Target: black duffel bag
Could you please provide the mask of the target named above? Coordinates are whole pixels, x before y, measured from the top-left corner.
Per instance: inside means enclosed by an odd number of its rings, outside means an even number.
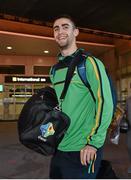
[[[65,97],[71,80],[76,66],[80,63],[80,57],[81,53],[78,53],[75,57],[71,62],[70,64],[67,72],[63,90],[62,91],[60,98],[60,103],[58,108],[58,103],[55,91],[50,87],[43,88],[39,90],[39,92],[33,95],[25,104],[23,108],[19,117],[18,124],[18,129],[20,142],[26,146],[27,147],[34,150],[35,151],[45,155],[52,155],[55,151],[58,145],[62,140],[70,124],[70,118],[63,112],[62,111],[61,106],[62,108],[62,103]],[[53,72],[55,72],[56,66],[55,65],[53,69],[52,67]]]
[[[39,90],[38,93],[34,94],[25,104],[23,108],[19,117],[18,123],[18,127],[19,139],[22,144],[31,149],[42,154],[47,155],[52,155],[55,151],[58,145],[62,139],[64,135],[70,124],[70,118],[64,113],[60,111],[57,107],[58,104],[55,92],[53,88],[49,87],[46,87]]]

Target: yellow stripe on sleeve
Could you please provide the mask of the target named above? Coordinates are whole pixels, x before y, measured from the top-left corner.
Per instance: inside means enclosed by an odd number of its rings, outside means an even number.
[[[96,129],[99,125],[101,111],[102,105],[102,101],[101,90],[100,79],[97,67],[93,59],[94,58],[89,57],[88,58],[92,64],[94,69],[95,74],[98,81],[98,89],[97,93],[98,101],[98,107],[96,115],[96,121],[95,125],[92,130],[88,138],[94,134]]]

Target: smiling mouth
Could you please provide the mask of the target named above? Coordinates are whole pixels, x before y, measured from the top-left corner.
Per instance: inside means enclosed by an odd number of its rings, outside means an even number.
[[[63,40],[67,39],[67,36],[63,35],[59,36],[58,35],[58,40]]]
[[[58,38],[58,40],[65,40],[67,38],[65,37],[60,37],[62,38]]]

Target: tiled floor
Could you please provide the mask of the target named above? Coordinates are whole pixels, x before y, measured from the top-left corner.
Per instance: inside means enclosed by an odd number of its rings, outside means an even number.
[[[45,157],[30,150],[21,145],[18,140],[17,130],[17,126],[16,122],[0,122],[0,178],[5,179],[9,178],[20,179],[24,178],[27,179],[35,179],[48,178],[48,173],[49,167],[50,157]],[[121,134],[120,138],[120,142],[119,145],[116,145],[110,144],[107,140],[106,145],[104,151],[104,159],[105,159],[109,160],[112,164],[113,168],[120,179],[127,179],[131,178],[131,173],[130,176],[127,172],[127,170],[129,163],[128,155],[126,145],[126,134]]]

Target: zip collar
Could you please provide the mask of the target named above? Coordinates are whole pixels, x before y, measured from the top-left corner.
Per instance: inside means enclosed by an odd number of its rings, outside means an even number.
[[[71,60],[72,59],[79,53],[84,51],[84,49],[82,48],[78,48],[74,53],[68,56],[62,56],[60,52],[58,55],[58,61],[62,61],[66,59],[66,60],[69,59]]]

